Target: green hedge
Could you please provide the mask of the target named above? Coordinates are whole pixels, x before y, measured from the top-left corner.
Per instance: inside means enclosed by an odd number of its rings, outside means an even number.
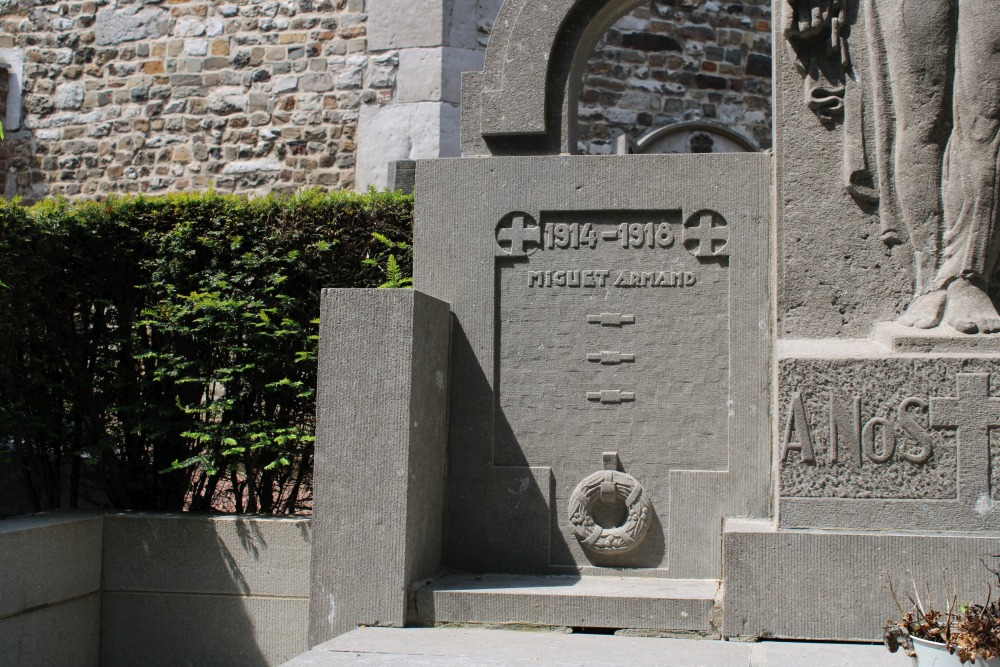
[[[351,194],[308,191],[294,196],[253,199],[212,194],[117,198],[103,203],[48,201],[29,207],[0,200],[0,455],[25,478],[37,509],[93,503],[128,509],[208,509],[222,501],[237,512],[296,512],[307,498],[311,472],[319,296],[323,287],[374,287],[386,281],[387,244],[408,243],[412,237],[412,198],[390,193]],[[409,275],[408,257],[403,256],[400,270]]]

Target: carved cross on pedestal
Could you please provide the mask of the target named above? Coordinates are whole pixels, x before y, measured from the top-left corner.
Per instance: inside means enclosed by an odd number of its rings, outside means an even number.
[[[531,245],[540,245],[542,237],[540,228],[531,217],[523,214],[516,214],[511,217],[509,226],[503,222],[497,230],[497,240],[500,246],[513,257],[527,257],[527,248]]]
[[[692,216],[683,226],[683,236],[684,246],[696,257],[704,258],[709,257],[723,257],[728,256],[727,248],[729,236],[728,226],[724,219],[719,215],[710,211],[703,211]]]
[[[989,429],[1000,428],[1000,398],[990,398],[990,374],[957,374],[957,398],[931,398],[929,409],[930,425],[935,428],[958,428],[958,494],[960,499],[988,502],[990,491],[990,468]]]

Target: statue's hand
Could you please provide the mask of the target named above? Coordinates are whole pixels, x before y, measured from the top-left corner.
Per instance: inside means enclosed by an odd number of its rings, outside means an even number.
[[[785,32],[786,38],[793,38],[809,40],[823,34],[829,29],[838,34],[845,23],[846,13],[843,0],[787,0],[789,6],[786,9]]]

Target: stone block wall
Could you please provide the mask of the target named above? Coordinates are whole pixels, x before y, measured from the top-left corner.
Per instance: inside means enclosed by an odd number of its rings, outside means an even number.
[[[159,193],[208,189],[251,194],[293,191],[301,187],[350,188],[383,182],[389,160],[458,155],[458,78],[462,70],[478,69],[500,0],[6,0],[0,3],[0,54],[13,53],[23,61],[22,124],[0,147],[0,194],[35,199],[50,195],[102,197],[112,193]],[[661,0],[639,8],[620,21],[593,55],[581,101],[584,147],[589,152],[608,152],[612,136],[681,120],[702,118],[728,124],[752,136],[762,148],[770,145],[770,63],[769,0],[753,0],[724,4],[711,0]],[[428,24],[419,30],[412,28],[411,14]]]
[[[771,89],[772,77],[771,0],[747,0],[725,3],[712,0],[664,0],[641,6],[619,21],[596,48],[588,63],[579,101],[579,148],[584,153],[603,154],[614,152],[614,138],[625,132],[635,138],[651,130],[682,121],[709,121],[746,134],[761,150],[771,147]]]
[[[172,0],[141,2],[134,0],[21,0],[0,4],[0,46],[21,49],[24,54],[23,126],[3,147],[16,176],[5,194],[87,196],[121,193],[201,190],[213,185],[217,190],[255,193],[292,191],[308,184],[331,188],[352,188],[358,109],[364,102],[381,103],[392,97],[397,61],[395,53],[367,53],[365,0],[234,0],[223,2]]]
[[[101,516],[78,513],[73,515],[45,514],[0,521],[0,665],[13,667],[23,665],[71,665],[87,667],[100,665],[100,630],[103,520]]]
[[[282,664],[306,650],[310,570],[311,519],[294,517],[215,516],[129,513],[105,514],[67,512],[43,514],[0,520],[0,666],[43,665],[101,666],[212,665],[223,667],[263,667]]]

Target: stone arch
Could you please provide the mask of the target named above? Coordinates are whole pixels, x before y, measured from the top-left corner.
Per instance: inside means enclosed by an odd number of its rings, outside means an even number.
[[[515,155],[575,153],[575,117],[580,78],[588,56],[602,36],[623,16],[649,0],[505,0],[496,21],[487,50],[484,71],[463,78],[463,152],[468,155]]]

